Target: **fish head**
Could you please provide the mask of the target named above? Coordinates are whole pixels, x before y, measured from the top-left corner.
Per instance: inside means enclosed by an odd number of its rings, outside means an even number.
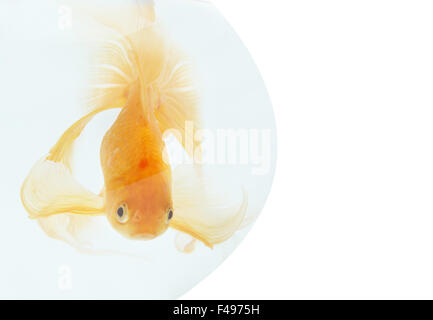
[[[115,229],[124,236],[130,239],[143,240],[149,240],[157,237],[166,231],[173,216],[173,210],[171,190],[171,177],[169,172],[163,171],[118,188],[110,190],[106,190],[106,207],[108,220]]]

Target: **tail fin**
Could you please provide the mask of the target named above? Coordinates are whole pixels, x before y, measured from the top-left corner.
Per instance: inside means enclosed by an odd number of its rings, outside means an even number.
[[[92,50],[91,54],[92,58],[91,65],[89,87],[85,103],[88,112],[105,107],[110,104],[121,107],[125,105],[130,89],[139,79],[141,60],[140,56],[145,56],[152,52],[156,57],[162,54],[152,51],[155,46],[150,38],[150,30],[154,29],[155,19],[153,0],[125,0],[121,2],[110,2],[103,0],[95,0],[91,2],[83,0],[64,0],[74,13],[74,17],[80,22],[75,29],[78,37],[87,43]],[[142,52],[142,41],[147,42],[146,52]],[[145,38],[138,42],[138,37]],[[152,59],[144,59],[148,63]],[[156,62],[162,58],[157,58]]]
[[[111,105],[123,106],[126,102],[131,89],[138,86],[141,94],[142,104],[149,112],[153,112],[162,133],[173,128],[182,135],[176,135],[189,155],[193,157],[192,150],[185,145],[185,132],[186,122],[193,122],[195,127],[201,127],[197,99],[191,77],[190,67],[183,55],[166,41],[156,25],[153,4],[152,0],[133,4],[123,4],[116,10],[110,7],[102,12],[95,10],[86,12],[100,25],[106,29],[100,45],[96,50],[96,54],[91,73],[90,94],[87,103],[91,111]]]
[[[186,135],[188,134],[186,126],[187,122],[192,123],[195,128],[202,128],[198,106],[198,100],[192,80],[190,66],[184,57],[174,49],[170,49],[167,53],[166,59],[162,69],[160,75],[155,82],[155,86],[159,91],[159,102],[155,110],[155,114],[160,126],[162,133],[173,129],[181,134],[176,136],[189,156],[194,157],[194,150],[199,147],[198,143],[194,141],[194,145],[190,146],[186,145],[187,141]]]

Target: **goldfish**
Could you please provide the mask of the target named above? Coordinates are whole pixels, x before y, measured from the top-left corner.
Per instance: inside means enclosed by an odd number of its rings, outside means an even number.
[[[30,218],[37,219],[45,232],[51,237],[70,242],[64,234],[74,237],[86,224],[86,217],[106,216],[112,228],[124,237],[133,240],[152,240],[164,234],[169,227],[190,236],[193,242],[177,243],[186,252],[191,252],[196,239],[210,248],[231,238],[243,223],[247,207],[247,197],[244,190],[242,202],[235,206],[225,206],[223,199],[216,200],[215,196],[206,192],[206,178],[196,165],[175,171],[166,159],[166,147],[163,137],[165,131],[173,129],[184,132],[186,121],[200,124],[200,112],[188,65],[178,50],[168,43],[157,27],[153,2],[131,8],[128,12],[130,18],[109,23],[101,14],[94,18],[113,32],[106,38],[98,52],[95,64],[96,76],[91,85],[89,104],[86,114],[70,126],[46,155],[34,165],[21,187],[21,200]],[[73,173],[72,164],[74,143],[97,114],[112,109],[120,109],[119,114],[104,136],[100,148],[100,162],[104,179],[104,187],[99,195],[88,190],[77,181]],[[185,139],[181,139],[180,144],[189,154],[185,144]],[[54,220],[52,217],[67,218]]]

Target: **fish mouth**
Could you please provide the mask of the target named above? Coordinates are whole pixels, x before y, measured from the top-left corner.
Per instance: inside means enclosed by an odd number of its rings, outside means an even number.
[[[146,233],[139,233],[131,236],[132,239],[137,240],[151,240],[157,237],[155,236],[157,235]]]

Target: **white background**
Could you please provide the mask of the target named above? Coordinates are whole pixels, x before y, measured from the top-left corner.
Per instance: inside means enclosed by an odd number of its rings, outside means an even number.
[[[216,4],[236,30],[251,52],[265,79],[272,99],[277,120],[279,145],[278,163],[273,189],[262,215],[249,235],[232,256],[218,269],[182,298],[189,299],[262,299],[345,298],[433,298],[433,201],[433,154],[432,150],[433,116],[433,4],[429,1],[362,1],[214,0]]]

